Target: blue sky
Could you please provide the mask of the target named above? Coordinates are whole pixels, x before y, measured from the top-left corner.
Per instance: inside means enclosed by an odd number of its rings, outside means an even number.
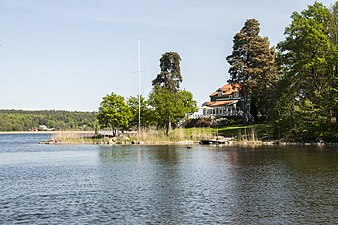
[[[138,67],[138,39],[141,40],[141,78],[141,94],[147,96],[152,87],[151,82],[159,72],[159,60],[162,54],[168,51],[177,51],[182,58],[181,65],[183,80],[181,87],[192,92],[199,106],[209,99],[209,94],[229,80],[228,70],[229,66],[225,59],[231,53],[233,36],[242,28],[246,19],[255,18],[261,23],[261,35],[269,38],[271,45],[275,45],[284,38],[283,33],[286,26],[290,24],[290,17],[293,11],[301,11],[314,2],[313,0],[304,0],[300,1],[290,0],[277,1],[271,0],[243,0],[239,1],[217,0],[173,0],[169,1],[153,0],[0,0],[0,109],[25,109],[29,110],[48,109],[58,109],[75,111],[97,111],[103,96],[112,92],[128,97],[137,95],[138,91],[137,71]],[[325,6],[330,6],[335,1],[321,1]]]

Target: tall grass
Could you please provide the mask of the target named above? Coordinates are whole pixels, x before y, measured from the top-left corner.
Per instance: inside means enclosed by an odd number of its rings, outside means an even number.
[[[61,131],[57,132],[54,132],[52,135],[52,139],[57,140],[68,141],[72,141],[72,140],[80,138],[80,135],[77,133],[66,131]]]
[[[203,139],[208,139],[218,135],[216,131],[214,129],[210,128],[191,128],[189,129],[185,129],[186,133],[189,135],[191,140],[195,141],[199,141]]]
[[[254,126],[249,128],[245,127],[243,128],[238,129],[238,133],[237,140],[241,142],[256,142],[260,141],[258,139],[257,132]]]
[[[52,134],[52,141],[53,139],[55,143],[67,143],[71,144],[84,143],[93,143],[97,140],[93,139],[92,140],[93,134],[93,133],[80,132],[68,131],[57,131]]]
[[[129,132],[121,134],[116,137],[99,137],[95,138],[93,133],[90,134],[82,132],[62,131],[64,132],[54,132],[52,138],[55,143],[84,144],[102,144],[109,143],[128,144],[134,142],[142,142],[148,144],[169,144],[188,141],[198,142],[204,139],[210,139],[220,135],[237,139],[238,142],[260,142],[257,133],[261,131],[260,129],[253,126],[246,127],[240,126],[231,126],[233,127],[215,128],[179,128],[171,130],[167,136],[164,129],[149,129],[143,128],[139,133],[135,132]]]
[[[142,128],[144,129],[141,129],[139,133],[138,132],[135,136],[131,136],[132,141],[133,140],[145,142],[145,141],[150,142],[167,141],[168,141],[167,137],[164,130],[148,129]]]
[[[164,130],[152,129],[142,129],[141,132],[130,138],[136,141],[147,142],[175,142],[188,141],[186,140],[193,141],[199,141],[203,139],[209,138],[213,136],[212,129],[208,128],[192,128],[186,129],[182,128],[178,128],[170,131],[168,135],[166,135]]]

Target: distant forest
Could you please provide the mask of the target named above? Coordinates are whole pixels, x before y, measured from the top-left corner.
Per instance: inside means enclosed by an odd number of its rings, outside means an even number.
[[[0,110],[0,131],[27,131],[32,130],[39,129],[39,126],[43,125],[50,129],[54,128],[54,130],[94,130],[96,125],[96,112],[80,112],[74,111],[74,112],[58,110],[45,110],[37,111],[15,110]]]

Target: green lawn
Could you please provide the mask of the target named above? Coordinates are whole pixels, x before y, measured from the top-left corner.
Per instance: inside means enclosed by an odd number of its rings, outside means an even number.
[[[237,136],[240,134],[248,134],[253,131],[255,132],[259,139],[271,136],[272,132],[272,130],[271,125],[262,123],[263,124],[252,124],[247,126],[239,125],[234,125],[217,128],[186,128],[184,132],[186,136],[192,135],[190,136],[214,136],[219,135],[217,136],[233,137]],[[196,134],[200,134],[201,135],[196,135]]]
[[[217,131],[216,132],[218,131],[218,134],[224,136],[228,137],[232,137],[236,136],[240,133],[244,133],[246,129],[247,131],[254,129],[257,134],[259,138],[270,136],[271,136],[272,132],[272,128],[271,125],[262,123],[263,124],[251,124],[247,126],[239,125],[235,125],[219,128],[212,128]]]

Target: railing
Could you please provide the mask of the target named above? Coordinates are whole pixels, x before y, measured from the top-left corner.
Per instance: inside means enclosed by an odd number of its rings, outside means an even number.
[[[99,135],[106,136],[114,136],[114,132],[111,130],[100,130],[97,132]],[[117,133],[119,132],[118,130]]]
[[[243,116],[243,112],[241,111],[231,111],[233,112],[228,112],[215,114],[211,114],[207,115],[203,114],[194,114],[189,116],[188,118],[190,119],[207,118],[228,117],[241,117]]]
[[[189,115],[188,118],[191,119],[208,118],[212,117],[212,115],[208,115],[198,114],[192,114],[194,115]]]

